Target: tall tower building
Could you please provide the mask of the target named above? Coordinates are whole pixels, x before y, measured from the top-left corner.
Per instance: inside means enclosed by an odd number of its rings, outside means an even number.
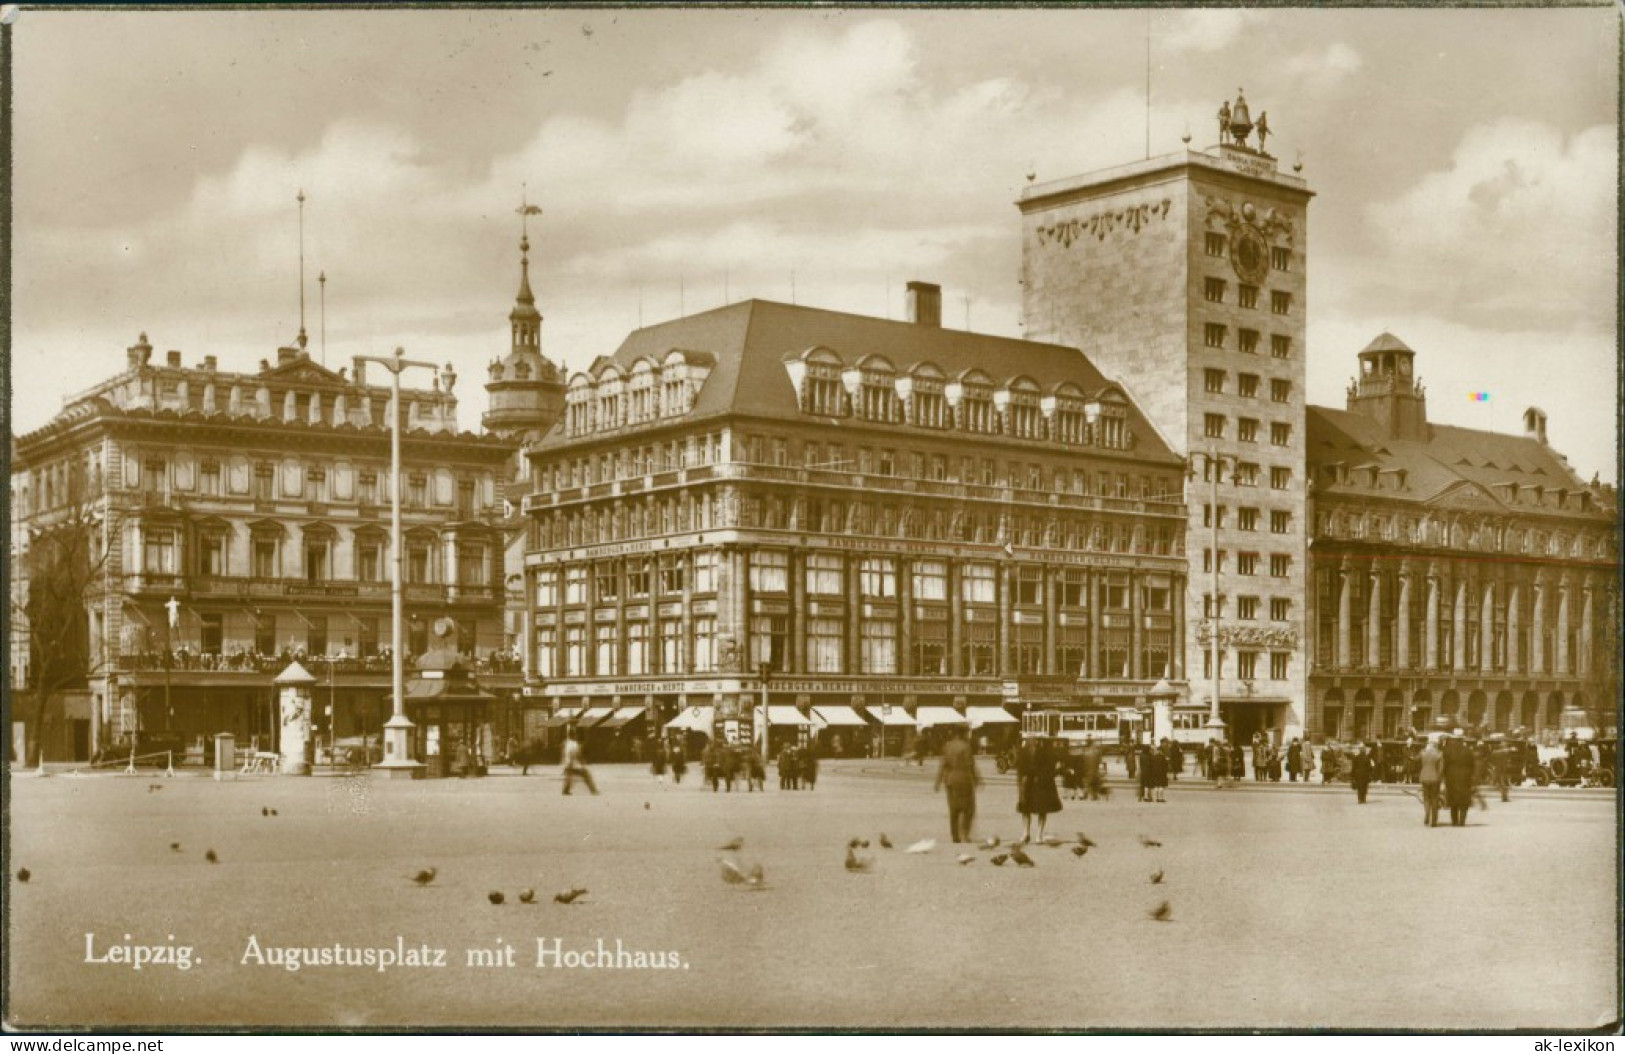
[[[1018,202],[1023,218],[1023,300],[1026,337],[1081,348],[1102,371],[1124,385],[1171,446],[1189,459],[1186,606],[1191,633],[1185,639],[1190,698],[1212,704],[1212,632],[1217,628],[1220,645],[1218,691],[1229,734],[1245,739],[1261,729],[1289,737],[1302,733],[1308,656],[1304,647],[1306,558],[1304,425],[1307,209],[1312,194],[1301,177],[1278,170],[1276,158],[1266,151],[1267,114],[1253,121],[1245,97],[1220,106],[1220,143],[1029,187]]]

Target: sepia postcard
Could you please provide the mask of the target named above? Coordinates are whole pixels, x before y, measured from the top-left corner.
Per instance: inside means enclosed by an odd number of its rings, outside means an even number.
[[[1211,7],[76,7],[3,7],[9,507],[3,1024],[12,1033],[887,1031],[1617,1033],[1620,1027],[1619,6],[1330,9]]]

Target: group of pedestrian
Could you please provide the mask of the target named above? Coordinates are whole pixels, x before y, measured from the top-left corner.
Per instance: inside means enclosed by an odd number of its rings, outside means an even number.
[[[777,760],[780,790],[815,790],[818,773],[818,759],[816,751],[809,745],[788,745],[781,750]]]
[[[745,780],[748,791],[765,790],[766,764],[760,749],[754,743],[738,744],[709,742],[702,752],[701,760],[703,774],[706,784],[714,793],[724,788],[731,794],[736,781]]]
[[[666,773],[669,767],[674,785],[680,785],[687,768],[686,753],[682,743],[674,741],[668,745],[664,740],[656,740],[652,748],[651,763],[651,772],[658,782],[664,783]]]
[[[1300,738],[1294,737],[1288,745],[1285,762],[1289,782],[1296,782],[1301,774],[1304,782],[1308,783],[1315,769],[1315,758],[1312,746],[1304,743]]]
[[[1169,740],[1165,738],[1159,745],[1143,744],[1138,749],[1139,802],[1165,802],[1165,791],[1169,781],[1170,766]]]
[[[1421,786],[1425,826],[1437,826],[1441,806],[1449,809],[1450,826],[1465,826],[1468,813],[1476,800],[1483,807],[1488,807],[1478,788],[1488,765],[1490,753],[1487,743],[1475,748],[1459,733],[1448,737],[1437,735],[1428,738],[1419,755],[1419,782]]]

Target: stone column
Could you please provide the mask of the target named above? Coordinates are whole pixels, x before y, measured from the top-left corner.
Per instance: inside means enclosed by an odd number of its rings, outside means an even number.
[[[1186,660],[1184,650],[1187,622],[1186,607],[1180,600],[1186,596],[1186,582],[1177,575],[1172,577],[1172,585],[1170,589],[1170,602],[1172,610],[1172,624],[1173,630],[1169,647],[1171,671],[1168,680],[1180,680],[1186,678]]]
[[[1043,629],[1043,647],[1041,672],[1046,675],[1055,675],[1059,673],[1056,656],[1058,631],[1058,618],[1056,593],[1062,572],[1054,566],[1044,565],[1042,577],[1042,587],[1044,591],[1045,623]]]
[[[862,672],[861,657],[861,621],[862,615],[861,572],[862,556],[854,555],[847,560],[846,575],[848,583],[847,600],[846,639],[844,673],[855,674]]]
[[[1381,572],[1374,562],[1370,572],[1370,595],[1368,599],[1367,628],[1365,647],[1365,662],[1368,667],[1378,667],[1381,662]]]
[[[996,579],[998,586],[997,606],[998,620],[996,642],[996,675],[1003,678],[1015,676],[1011,659],[1012,615],[1012,603],[1013,587],[1016,571],[1013,561],[1006,561]]]
[[[1345,669],[1350,667],[1352,659],[1351,620],[1351,569],[1347,561],[1338,569],[1338,604],[1336,630],[1336,660],[1338,668]]]
[[[1509,675],[1520,674],[1522,658],[1519,640],[1521,628],[1521,615],[1520,611],[1521,591],[1519,583],[1514,580],[1509,583],[1507,591],[1507,615],[1506,619],[1507,631],[1507,655],[1506,670]]]
[[[1533,600],[1534,608],[1532,622],[1531,652],[1529,670],[1533,674],[1540,674],[1548,672],[1544,638],[1547,585],[1545,571],[1537,571],[1533,587]]]
[[[1592,672],[1594,610],[1594,592],[1592,584],[1588,581],[1582,586],[1582,619],[1580,627],[1579,651],[1577,667],[1577,674],[1582,677],[1590,677]]]
[[[965,675],[962,656],[964,610],[963,606],[961,565],[958,559],[949,561],[948,570],[949,633],[948,638],[950,675],[957,678]]]
[[[1102,679],[1100,651],[1100,625],[1102,617],[1102,599],[1100,593],[1100,576],[1095,570],[1089,569],[1086,573],[1086,591],[1088,611],[1087,667],[1089,679],[1097,680]]]
[[[1570,598],[1572,587],[1570,577],[1566,574],[1559,580],[1559,592],[1555,648],[1556,654],[1555,673],[1560,676],[1572,676],[1571,659],[1568,638],[1570,619]]]
[[[1424,670],[1437,671],[1439,667],[1438,644],[1439,627],[1440,589],[1439,575],[1437,568],[1430,568],[1427,576],[1428,588],[1426,603],[1424,634]]]
[[[790,589],[791,600],[790,625],[791,653],[791,673],[807,673],[807,642],[808,628],[805,555],[799,550],[792,550],[789,564],[791,576]]]
[[[1410,669],[1410,621],[1409,616],[1413,572],[1408,562],[1401,567],[1399,588],[1398,613],[1396,621],[1395,664],[1400,670]]]
[[[1150,674],[1143,667],[1142,655],[1144,642],[1143,617],[1143,608],[1141,602],[1141,590],[1143,586],[1143,575],[1131,572],[1129,576],[1129,593],[1130,625],[1129,648],[1129,679],[1149,678]]]
[[[1494,582],[1484,584],[1480,613],[1480,629],[1479,670],[1487,672],[1494,670],[1494,625],[1496,590]]]
[[[902,677],[916,674],[913,663],[912,646],[914,633],[912,563],[900,556],[896,557],[898,613],[897,638],[898,653],[895,672]]]
[[[1459,672],[1466,670],[1466,648],[1467,583],[1464,579],[1457,582],[1452,631],[1453,654],[1452,659],[1452,669]]]

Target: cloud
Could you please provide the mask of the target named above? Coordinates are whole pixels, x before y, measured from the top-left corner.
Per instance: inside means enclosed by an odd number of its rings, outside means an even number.
[[[1302,53],[1286,60],[1282,65],[1282,70],[1290,76],[1322,86],[1332,85],[1361,70],[1365,64],[1362,57],[1353,47],[1341,42],[1336,42],[1322,50]]]
[[[1404,309],[1421,306],[1492,329],[1565,331],[1573,327],[1609,331],[1614,323],[1617,140],[1614,129],[1599,125],[1569,137],[1544,122],[1504,120],[1473,128],[1463,136],[1448,167],[1427,174],[1396,198],[1368,206],[1366,215],[1379,267],[1362,276],[1366,296]]]
[[[1156,46],[1159,52],[1181,53],[1188,52],[1209,53],[1228,48],[1247,28],[1257,25],[1263,16],[1258,12],[1235,9],[1198,9],[1181,12],[1166,18],[1156,37]]]

